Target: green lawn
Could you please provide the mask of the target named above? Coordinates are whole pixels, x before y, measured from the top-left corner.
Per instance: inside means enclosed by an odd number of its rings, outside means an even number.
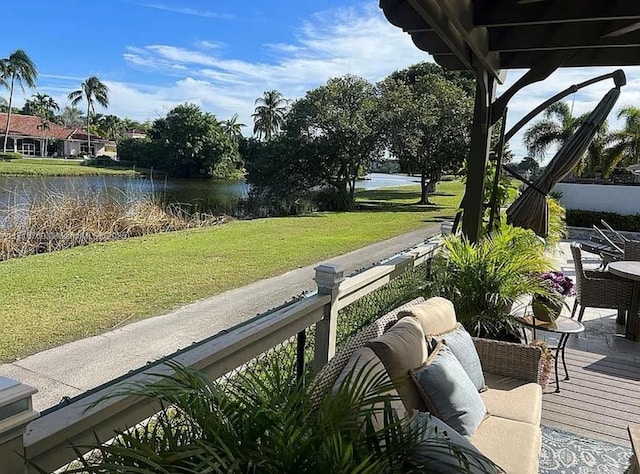
[[[6,161],[0,161],[0,175],[17,176],[62,176],[115,175],[136,175],[135,171],[131,169],[106,168],[87,166],[82,166],[79,161],[75,161],[60,159],[46,159],[29,158]]]
[[[321,213],[306,217],[274,218],[234,222],[216,227],[155,235],[0,262],[0,349],[0,360],[6,361],[79,338],[106,331],[115,326],[166,312],[182,305],[362,247],[368,244],[419,228],[453,214],[459,202],[463,186],[458,182],[446,182],[437,187],[440,195],[432,198],[439,206],[411,206],[418,198],[418,186],[362,192],[360,202],[371,209],[344,213]]]

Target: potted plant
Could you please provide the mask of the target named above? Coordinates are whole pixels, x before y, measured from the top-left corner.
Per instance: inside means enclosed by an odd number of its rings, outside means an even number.
[[[548,271],[540,274],[540,279],[545,286],[547,286],[549,291],[545,294],[535,293],[532,299],[532,310],[537,320],[548,322],[553,324],[560,314],[562,309],[567,304],[564,300],[566,296],[573,296],[575,293],[574,284],[572,280],[559,271]]]
[[[518,336],[510,336],[518,333],[518,325],[510,313],[514,304],[532,294],[551,295],[551,288],[538,276],[550,268],[550,263],[544,253],[544,243],[531,231],[504,225],[498,230],[484,237],[476,243],[469,242],[465,237],[449,236],[444,239],[442,250],[434,260],[432,282],[433,294],[442,296],[452,301],[455,306],[458,319],[473,336],[520,341]]]

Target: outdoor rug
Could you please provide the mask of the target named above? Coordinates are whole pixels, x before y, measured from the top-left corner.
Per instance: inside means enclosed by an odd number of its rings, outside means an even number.
[[[540,473],[549,474],[571,474],[575,473],[584,474],[594,473],[603,474],[621,474],[627,472],[632,454],[631,449],[605,442],[542,426],[542,451],[540,461]]]

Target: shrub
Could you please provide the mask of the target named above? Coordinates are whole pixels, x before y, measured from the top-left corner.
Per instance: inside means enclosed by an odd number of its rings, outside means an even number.
[[[601,226],[601,220],[605,220],[610,226],[619,231],[640,232],[640,214],[630,215],[622,215],[617,213],[596,211],[576,210],[566,210],[566,223],[568,226],[583,227]]]
[[[0,152],[0,160],[4,160],[7,161],[17,159],[21,159],[22,155],[18,153],[14,152],[8,152],[4,153]]]
[[[547,200],[549,207],[549,218],[548,233],[546,243],[547,248],[555,247],[566,235],[566,212],[564,208],[557,199],[549,197]]]
[[[518,299],[529,294],[540,294],[556,300],[547,286],[539,279],[539,274],[550,269],[550,264],[544,254],[544,245],[532,231],[504,225],[500,230],[488,235],[476,243],[469,242],[466,237],[450,236],[444,239],[443,250],[434,258],[433,293],[445,297],[453,302],[459,320],[472,335],[487,337],[498,337],[505,332],[512,332],[515,328],[514,319],[509,313],[512,306]]]

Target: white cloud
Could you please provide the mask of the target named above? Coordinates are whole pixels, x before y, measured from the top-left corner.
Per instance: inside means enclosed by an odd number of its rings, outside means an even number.
[[[200,10],[188,7],[177,7],[161,3],[137,3],[137,5],[153,9],[175,13],[207,18],[222,19],[231,19],[235,18],[235,15],[221,13],[205,10]]]

